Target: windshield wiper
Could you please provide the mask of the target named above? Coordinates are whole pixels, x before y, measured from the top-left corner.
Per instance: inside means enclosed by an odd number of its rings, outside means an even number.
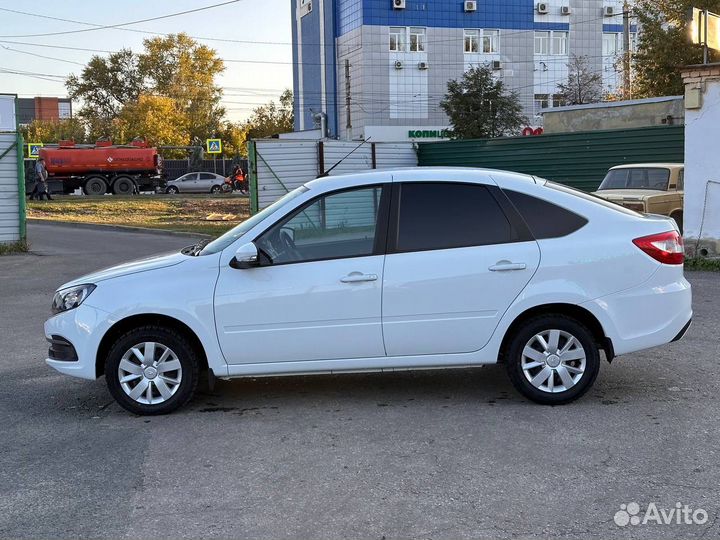
[[[182,249],[181,252],[182,254],[190,256],[198,256],[204,248],[212,240],[208,239],[204,239],[199,241],[195,244]]]

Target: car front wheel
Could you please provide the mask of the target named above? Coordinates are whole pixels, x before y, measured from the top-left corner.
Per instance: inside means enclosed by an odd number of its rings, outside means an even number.
[[[182,334],[172,329],[158,326],[144,326],[135,329],[119,337],[112,346],[106,359],[105,368],[106,381],[110,392],[118,403],[127,410],[134,413],[144,415],[166,414],[180,407],[190,400],[197,386],[199,375],[199,362],[196,351]]]
[[[540,404],[562,404],[570,402],[580,397],[593,385],[599,370],[599,349],[591,332],[579,321],[563,315],[543,315],[529,320],[523,324],[511,339],[505,355],[506,366],[510,379],[517,390],[526,397]]]

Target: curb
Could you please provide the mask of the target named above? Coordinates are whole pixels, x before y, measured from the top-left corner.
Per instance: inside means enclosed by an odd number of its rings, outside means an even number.
[[[209,234],[168,230],[129,226],[117,225],[110,225],[87,223],[68,222],[42,219],[33,218],[29,218],[25,221],[30,224],[41,224],[65,227],[104,231],[114,231],[144,234],[171,236],[179,236],[204,239],[209,238],[215,238]]]

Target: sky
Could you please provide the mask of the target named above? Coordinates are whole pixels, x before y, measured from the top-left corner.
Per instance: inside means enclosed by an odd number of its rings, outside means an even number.
[[[112,51],[127,47],[137,52],[142,51],[142,40],[153,35],[139,32],[173,33],[186,32],[217,51],[218,56],[226,60],[226,70],[216,81],[224,90],[223,102],[229,120],[240,121],[247,117],[253,107],[278,97],[284,88],[292,88],[291,15],[291,0],[241,0],[207,10],[119,28],[95,30],[61,35],[22,37],[28,34],[41,34],[90,29],[91,25],[59,21],[35,16],[54,17],[98,25],[111,25],[160,16],[222,3],[229,0],[41,0],[22,2],[15,0],[0,0],[0,8],[26,12],[34,15],[17,14],[0,10],[0,93],[14,93],[22,97],[45,96],[66,97],[63,78],[71,73],[79,73],[93,55],[107,55],[93,50]],[[22,71],[26,74],[12,74],[5,71]]]

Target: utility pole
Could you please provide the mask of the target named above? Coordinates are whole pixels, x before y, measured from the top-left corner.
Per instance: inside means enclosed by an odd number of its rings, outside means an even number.
[[[345,59],[345,79],[346,101],[346,136],[347,140],[351,140],[352,138],[351,104],[351,90],[350,67],[349,59]]]
[[[631,99],[631,62],[630,39],[630,8],[627,0],[625,0],[623,7],[623,99]]]

